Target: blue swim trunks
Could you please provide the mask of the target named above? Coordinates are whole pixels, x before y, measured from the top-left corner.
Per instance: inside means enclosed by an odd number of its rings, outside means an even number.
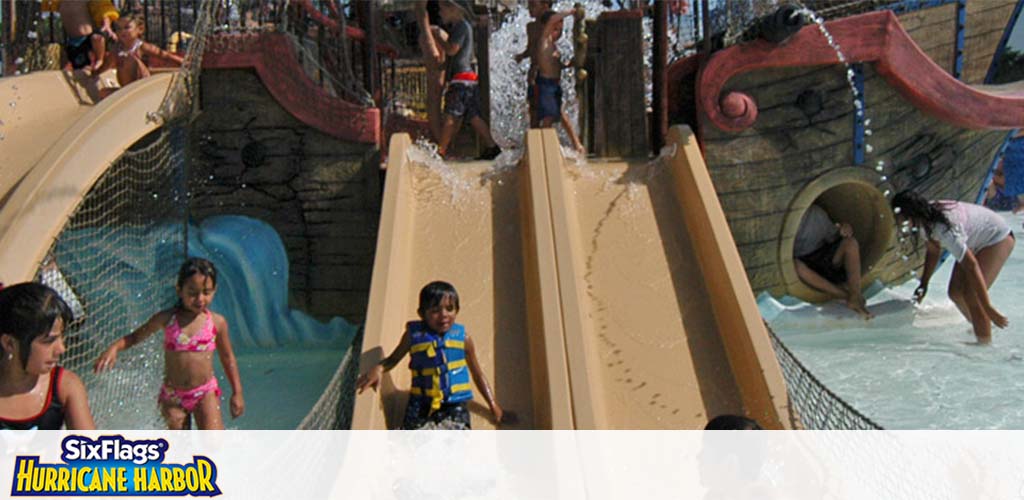
[[[449,83],[443,97],[444,101],[444,113],[458,118],[471,119],[481,115],[479,108],[479,92],[477,84],[473,83],[471,84],[455,82],[454,81]]]
[[[536,81],[535,92],[537,120],[541,121],[548,117],[553,118],[556,123],[561,118],[562,99],[562,91],[559,79],[553,79],[537,76]]]
[[[90,65],[89,53],[91,49],[90,35],[86,36],[68,38],[65,42],[64,46],[67,58],[73,69],[80,69]]]

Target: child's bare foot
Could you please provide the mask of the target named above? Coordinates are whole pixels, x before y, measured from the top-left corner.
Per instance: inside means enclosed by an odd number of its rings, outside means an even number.
[[[847,307],[858,314],[865,320],[869,320],[873,318],[873,314],[866,308],[866,300],[860,296],[848,298],[846,302]]]

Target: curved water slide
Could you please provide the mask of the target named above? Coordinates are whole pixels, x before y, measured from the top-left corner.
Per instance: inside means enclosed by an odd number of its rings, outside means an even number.
[[[172,79],[172,73],[160,73],[127,86],[94,105],[83,88],[57,70],[0,79],[0,97],[7,104],[1,115],[5,137],[0,146],[4,160],[0,172],[0,282],[10,283],[30,280],[66,222],[88,191],[106,170],[126,149],[161,125],[150,117],[160,106]]]
[[[454,283],[461,296],[460,318],[476,345],[478,356],[502,406],[517,413],[519,421],[500,428],[581,429],[698,429],[717,413],[747,413],[769,428],[792,427],[784,382],[736,249],[695,140],[688,128],[676,127],[671,132],[672,154],[660,161],[594,161],[580,166],[563,157],[554,131],[530,130],[522,162],[515,168],[494,170],[489,163],[442,164],[427,160],[402,133],[392,139],[361,365],[364,372],[397,345],[406,321],[416,317],[417,292],[427,282],[439,279]],[[386,374],[379,392],[366,391],[355,400],[352,429],[396,428],[401,422],[410,376],[404,364]],[[471,406],[474,428],[494,429],[479,395]]]

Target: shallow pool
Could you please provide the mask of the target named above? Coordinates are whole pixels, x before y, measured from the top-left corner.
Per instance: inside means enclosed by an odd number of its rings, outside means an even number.
[[[909,300],[918,282],[913,280],[899,287],[878,293],[869,302],[879,317],[869,322],[858,320],[836,303],[818,307],[803,304],[788,307],[768,298],[760,299],[761,309],[772,328],[807,368],[835,393],[883,427],[897,429],[1024,429],[1024,306],[1024,244],[1018,244],[990,291],[993,303],[1011,322],[1005,330],[994,329],[992,346],[973,346],[974,336],[970,325],[945,294],[953,262],[950,258],[937,270],[924,303],[917,307]],[[1004,213],[1017,237],[1023,234],[1024,215]]]
[[[218,360],[213,361],[223,395],[221,399],[225,425],[227,429],[278,430],[292,430],[296,428],[324,391],[345,354],[344,347],[330,349],[270,348],[236,351],[246,406],[245,414],[235,421],[230,418],[229,401],[232,392]],[[118,377],[88,375],[97,395],[92,402],[98,427],[108,429],[160,429],[165,427],[156,402],[160,379],[153,376],[154,366],[120,367]],[[136,380],[138,384],[125,384],[119,377]],[[115,387],[131,387],[125,392],[115,392]]]

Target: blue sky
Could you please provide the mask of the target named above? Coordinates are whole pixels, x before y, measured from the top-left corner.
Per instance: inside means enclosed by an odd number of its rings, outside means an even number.
[[[1024,51],[1024,15],[1019,16],[1016,24],[1008,42],[1008,47],[1012,48],[1019,51]]]

